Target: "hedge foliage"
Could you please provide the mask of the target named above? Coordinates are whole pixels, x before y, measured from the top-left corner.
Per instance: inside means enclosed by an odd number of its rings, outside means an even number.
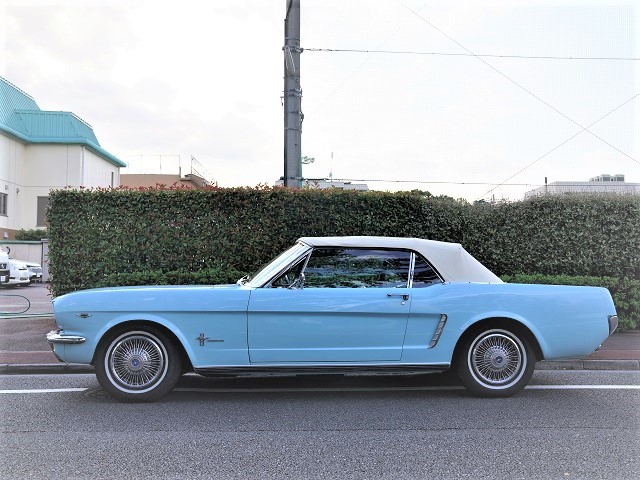
[[[598,286],[607,288],[610,292],[613,298],[619,318],[619,325],[618,329],[622,331],[634,329],[640,326],[640,280],[631,278],[600,277],[578,276],[528,275],[519,274],[515,275],[506,275],[501,277],[503,281],[510,283],[537,284],[568,285]]]
[[[39,241],[43,239],[48,237],[48,233],[46,229],[31,229],[27,230],[21,229],[15,234],[15,239],[21,241]]]
[[[231,281],[223,272],[252,272],[303,236],[352,235],[370,235],[416,237],[460,243],[474,256],[498,275],[530,274],[640,278],[640,196],[590,195],[549,196],[511,203],[473,205],[447,197],[435,197],[417,192],[363,192],[311,189],[293,190],[281,188],[246,188],[190,190],[184,189],[139,189],[60,190],[51,193],[48,214],[50,246],[49,270],[52,276],[51,287],[54,295],[119,281],[119,274],[135,274],[154,283],[170,272],[219,272],[207,278]]]
[[[145,271],[141,271],[129,273],[112,273],[102,278],[96,282],[95,287],[123,286],[158,285],[211,285],[230,284],[235,283],[247,273],[229,269],[212,268],[198,271],[176,271],[164,272],[160,270]]]
[[[606,276],[640,278],[640,196],[602,195],[549,195],[526,201],[501,204],[496,207],[487,207],[473,210],[475,217],[468,225],[468,249],[490,269],[499,275],[519,273],[556,275],[591,276]]]

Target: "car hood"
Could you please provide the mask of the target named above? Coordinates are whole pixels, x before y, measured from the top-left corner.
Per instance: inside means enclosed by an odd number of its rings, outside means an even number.
[[[208,310],[215,305],[230,303],[235,305],[239,302],[248,301],[250,289],[247,287],[232,284],[228,285],[168,286],[146,286],[112,287],[82,290],[66,294],[58,297],[53,300],[54,313],[68,312],[127,311],[131,312],[140,311],[171,311]]]

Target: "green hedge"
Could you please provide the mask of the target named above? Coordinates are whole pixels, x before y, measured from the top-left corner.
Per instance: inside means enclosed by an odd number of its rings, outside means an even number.
[[[615,195],[550,195],[529,200],[473,209],[473,219],[468,224],[465,247],[495,273],[499,275],[516,273],[581,276],[604,276],[640,278],[640,197]]]
[[[468,206],[449,198],[424,197],[410,193],[389,194],[378,192],[365,193],[319,190],[288,190],[280,188],[200,190],[138,190],[58,191],[51,193],[48,214],[50,245],[49,270],[52,276],[51,287],[55,295],[104,283],[104,278],[112,274],[146,271],[196,271],[212,268],[234,269],[240,271],[253,271],[288,247],[300,236],[347,235],[376,235],[413,236],[461,242]]]
[[[48,214],[50,246],[49,268],[53,295],[59,295],[70,291],[108,284],[120,275],[147,271],[150,280],[162,281],[162,276],[170,272],[233,271],[250,273],[302,236],[355,235],[409,236],[460,243],[479,260],[498,275],[529,274],[640,278],[640,196],[590,195],[550,196],[524,201],[492,205],[485,204],[473,205],[447,197],[435,197],[415,192],[394,193],[304,189],[264,188],[247,188],[190,190],[182,189],[149,189],[59,190],[51,193]]]
[[[125,273],[112,273],[102,278],[96,282],[96,287],[122,286],[157,285],[215,285],[236,283],[241,278],[248,274],[245,272],[216,268],[197,271],[175,271],[163,272],[159,270]]]
[[[599,286],[607,288],[610,292],[613,298],[619,318],[619,331],[631,330],[637,328],[640,324],[640,280],[629,278],[599,277],[580,276],[540,275],[528,275],[518,274],[516,275],[506,275],[501,277],[503,281],[510,283],[539,284]]]
[[[46,229],[32,229],[28,230],[22,229],[16,233],[15,238],[16,240],[25,241],[39,241],[43,239],[48,237],[48,233]]]

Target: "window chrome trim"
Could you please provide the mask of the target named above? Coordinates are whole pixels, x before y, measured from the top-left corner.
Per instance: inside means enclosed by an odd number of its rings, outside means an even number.
[[[408,275],[408,279],[407,288],[412,288],[413,284],[413,278],[415,267],[416,253],[413,251],[411,251],[409,270]]]

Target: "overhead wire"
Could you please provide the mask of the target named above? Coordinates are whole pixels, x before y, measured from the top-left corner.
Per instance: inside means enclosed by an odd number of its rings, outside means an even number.
[[[616,111],[632,101],[640,95],[640,92],[629,99],[620,105],[598,119],[586,127],[582,128],[581,130],[530,163],[509,177],[503,182],[494,186],[493,188],[486,192],[483,196],[486,196],[498,187],[506,184],[507,182],[550,154],[584,132],[589,128],[596,124]],[[631,159],[639,163],[635,159]]]
[[[618,148],[588,129],[590,127],[585,127],[578,122],[561,111],[501,71],[473,52],[449,35],[430,22],[417,12],[402,3],[402,6],[422,21],[430,26],[444,36],[453,42],[472,56],[476,58],[497,73],[557,113],[582,129],[581,132],[585,131],[607,145],[633,161],[640,164],[637,160],[625,152]]]
[[[455,52],[432,52],[410,51],[381,50],[359,49],[345,49],[325,48],[305,47],[303,51],[322,52],[355,53],[395,54],[406,55],[443,56],[481,57],[490,58],[524,59],[547,60],[565,60],[588,61],[640,61],[640,57],[591,57],[569,56],[533,55],[518,55],[496,54],[479,54]]]
[[[466,182],[458,181],[418,180],[414,179],[396,179],[356,178],[332,178],[331,181],[336,182],[355,182],[408,184],[459,185],[512,186],[542,187],[546,184],[534,183],[506,183],[476,182],[470,181]],[[578,182],[579,184],[575,182],[554,182],[552,186],[557,187],[604,188],[611,186],[611,182]],[[303,178],[303,180],[310,182],[320,180],[312,178]],[[627,184],[624,186],[634,186],[634,184]],[[322,180],[329,181],[329,179],[322,179]],[[551,186],[549,183],[545,185]]]
[[[368,59],[365,58],[362,62],[359,63],[357,67],[353,69],[333,91],[331,95],[322,102],[316,108],[311,110],[310,113],[314,113],[318,111],[322,108],[327,105],[327,101],[329,100],[348,83],[363,66],[367,63]],[[403,28],[399,27],[393,31],[386,36],[383,41],[379,43],[379,47],[382,47],[384,45],[395,35]],[[426,3],[416,10],[419,12],[423,10],[423,9],[427,7],[428,3]],[[305,50],[313,50],[311,49],[302,49]]]

